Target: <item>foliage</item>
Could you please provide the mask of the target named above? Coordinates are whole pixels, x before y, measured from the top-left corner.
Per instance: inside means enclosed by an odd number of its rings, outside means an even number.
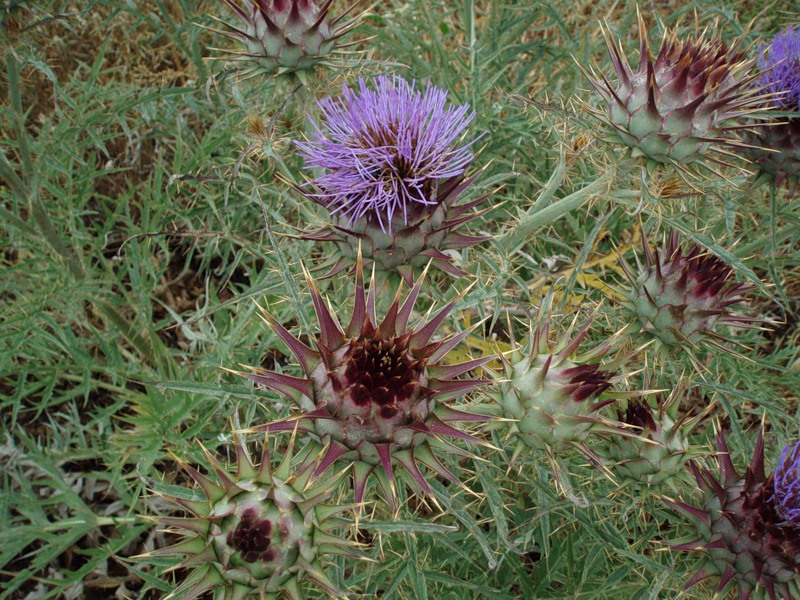
[[[486,197],[463,230],[488,241],[446,253],[464,277],[430,269],[414,309],[414,323],[455,301],[435,340],[473,330],[446,358],[449,365],[509,352],[549,315],[589,323],[580,352],[608,343],[617,370],[610,390],[621,400],[643,397],[664,423],[693,423],[681,438],[704,472],[718,469],[712,439],[723,430],[735,465],[749,462],[762,426],[767,474],[781,461],[780,450],[800,438],[800,208],[795,189],[731,155],[712,169],[684,171],[669,164],[647,164],[613,141],[587,108],[604,110],[580,66],[613,74],[601,25],[634,62],[639,45],[636,2],[390,0],[369,6],[344,42],[354,54],[335,54],[303,75],[238,77],[212,48],[240,51],[236,41],[214,34],[216,19],[232,21],[222,2],[182,0],[13,0],[0,7],[0,241],[2,245],[0,285],[0,598],[160,598],[177,588],[190,572],[166,558],[133,559],[178,540],[153,519],[181,516],[162,496],[185,497],[193,483],[176,462],[212,467],[198,442],[221,464],[234,464],[231,421],[242,431],[297,415],[286,399],[231,372],[243,364],[298,377],[303,371],[279,335],[259,319],[259,307],[305,344],[318,330],[303,268],[313,273],[321,294],[345,321],[353,307],[353,277],[321,278],[334,244],[296,237],[298,230],[325,228],[329,213],[295,189],[319,174],[306,169],[293,140],[313,139],[319,100],[385,73],[447,90],[449,102],[476,111],[468,131],[475,155],[459,205]],[[555,454],[518,445],[504,420],[467,428],[484,443],[438,457],[454,479],[429,474],[430,495],[398,483],[396,512],[371,489],[342,529],[371,560],[333,557],[323,566],[334,587],[355,598],[672,598],[703,564],[703,556],[669,550],[670,543],[692,537],[692,526],[665,499],[693,504],[693,479],[687,469],[665,484],[622,485],[607,446],[621,403],[593,413],[603,431]],[[643,237],[655,241],[670,229],[722,262],[748,293],[736,312],[759,320],[761,327],[717,330],[726,340],[671,354],[668,360],[631,331],[625,307],[623,258],[633,265]],[[755,49],[798,20],[799,13],[745,0],[693,0],[673,9],[641,5],[654,44],[667,28],[679,36],[715,26],[724,41]],[[453,404],[495,418],[503,412],[487,388]],[[402,279],[389,273],[377,301],[382,316]],[[682,597],[711,598],[718,582],[707,579]],[[326,504],[352,503],[351,489],[342,484]],[[271,437],[272,453],[283,455],[289,435]],[[564,332],[552,327],[549,340],[555,346]],[[486,367],[499,374],[504,364],[496,359]],[[331,13],[339,15],[348,7],[337,0]],[[308,598],[324,597],[309,585]]]

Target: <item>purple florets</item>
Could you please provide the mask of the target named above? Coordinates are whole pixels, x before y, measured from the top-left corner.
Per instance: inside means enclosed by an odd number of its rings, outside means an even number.
[[[358,92],[344,85],[341,97],[324,99],[317,102],[324,118],[321,126],[316,125],[309,141],[296,143],[305,162],[305,168],[322,168],[325,172],[311,183],[319,192],[314,194],[332,213],[346,216],[351,224],[360,218],[375,219],[383,231],[391,231],[394,214],[402,215],[404,224],[408,224],[408,213],[414,205],[436,205],[436,187],[440,180],[462,175],[472,159],[471,142],[464,143],[465,129],[475,116],[469,105],[447,106],[447,92],[428,83],[424,91],[416,90],[414,82],[409,83],[396,75],[392,77],[380,76],[371,90],[361,78]]]
[[[800,28],[790,27],[776,35],[768,49],[764,52],[762,47],[762,55],[759,61],[759,68],[766,71],[761,77],[759,82],[766,92],[780,95],[775,101],[777,107],[784,110],[795,111],[800,110]]]
[[[800,442],[792,449],[788,445],[783,450],[779,463],[774,472],[774,494],[773,498],[775,509],[779,516],[787,522],[800,527]]]

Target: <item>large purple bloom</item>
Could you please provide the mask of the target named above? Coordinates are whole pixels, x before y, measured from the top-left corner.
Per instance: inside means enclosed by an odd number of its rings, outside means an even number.
[[[796,526],[800,526],[800,442],[791,449],[787,445],[783,450],[779,463],[774,472],[774,503],[776,511],[784,520]]]
[[[765,174],[772,177],[778,185],[785,181],[795,190],[800,179],[800,27],[789,27],[776,35],[768,47],[762,46],[759,66],[763,71],[755,83],[756,87],[761,89],[765,98],[764,107],[785,111],[790,114],[777,117],[777,121],[761,120],[754,123],[751,131],[745,131],[746,155]]]
[[[310,184],[317,189],[311,194],[334,214],[346,217],[350,225],[361,219],[376,222],[384,232],[392,230],[393,216],[401,214],[405,225],[415,205],[436,205],[439,181],[463,175],[472,159],[471,147],[475,140],[465,142],[465,130],[475,115],[467,103],[458,107],[447,104],[447,92],[428,83],[423,91],[396,75],[378,77],[372,90],[362,78],[357,91],[344,84],[341,97],[321,99],[318,104],[324,118],[321,126],[312,122],[314,130],[308,142],[296,142],[307,169],[320,168],[325,172]]]
[[[760,79],[760,85],[764,87],[766,92],[780,95],[775,98],[776,107],[790,111],[798,111],[800,107],[800,28],[790,27],[774,36],[772,43],[766,51],[762,47],[762,55],[759,61],[759,66],[764,72]]]

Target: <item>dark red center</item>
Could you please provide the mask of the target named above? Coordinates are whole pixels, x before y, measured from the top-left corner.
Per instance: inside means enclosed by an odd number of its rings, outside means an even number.
[[[345,375],[346,382],[350,389],[351,398],[357,406],[365,407],[373,404],[378,406],[381,417],[390,418],[397,413],[397,404],[411,397],[417,388],[421,372],[421,364],[410,354],[408,336],[385,339],[370,339],[352,340]]]
[[[244,512],[240,521],[234,530],[227,535],[227,543],[238,551],[245,562],[251,563],[259,561],[270,562],[275,559],[275,552],[269,548],[271,542],[270,535],[272,531],[272,523],[267,519],[257,519],[257,512],[253,509],[249,509]]]
[[[638,427],[645,431],[656,431],[657,427],[652,415],[652,411],[645,401],[629,400],[627,407],[624,413],[618,409],[617,411],[619,420],[624,423]]]

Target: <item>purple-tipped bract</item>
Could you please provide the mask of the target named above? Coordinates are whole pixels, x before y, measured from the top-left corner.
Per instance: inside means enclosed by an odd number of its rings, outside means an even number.
[[[630,331],[637,331],[655,339],[658,346],[664,351],[681,346],[691,353],[699,344],[710,344],[725,352],[731,352],[724,343],[730,341],[715,331],[721,325],[733,328],[755,328],[762,319],[732,313],[734,306],[743,304],[754,289],[753,285],[734,281],[734,269],[718,257],[696,244],[681,241],[677,230],[666,235],[661,249],[651,247],[645,236],[641,237],[645,261],[643,266],[637,256],[638,272],[621,256],[620,265],[631,286],[622,292],[627,298],[623,305],[637,321]]]
[[[755,591],[762,592],[756,597],[768,597],[772,600],[797,598],[800,593],[800,525],[784,517],[788,507],[797,507],[797,449],[788,456],[785,451],[779,467],[773,474],[765,475],[763,434],[759,434],[752,459],[743,477],[737,473],[723,435],[719,432],[716,437],[719,476],[715,477],[710,470],[690,460],[689,464],[704,498],[702,507],[668,499],[667,503],[690,518],[696,527],[696,533],[690,541],[672,545],[672,549],[706,553],[707,561],[686,583],[685,588],[691,587],[702,580],[717,575],[721,577],[716,592],[722,592],[733,585],[739,586],[738,600],[748,600]],[[774,492],[775,488],[787,492],[782,501]]]
[[[725,164],[730,149],[742,148],[742,143],[735,133],[741,126],[741,118],[757,110],[760,101],[759,90],[750,85],[757,75],[746,75],[752,63],[736,45],[730,46],[722,41],[719,32],[705,33],[695,37],[678,37],[675,31],[666,30],[657,56],[653,58],[650,51],[647,28],[640,15],[638,19],[640,42],[638,69],[632,70],[621,43],[612,41],[610,33],[604,31],[614,71],[610,75],[583,70],[590,83],[607,104],[607,109],[589,108],[590,113],[611,126],[617,140],[631,147],[635,156],[643,156],[654,162],[672,164],[685,169],[688,164],[713,162]]]
[[[204,499],[191,499],[196,492],[172,485],[173,495],[156,492],[165,499],[191,513],[189,517],[158,517],[158,521],[183,538],[174,545],[155,549],[139,557],[152,562],[162,557],[181,556],[185,558],[176,566],[189,572],[177,589],[165,596],[165,600],[208,598],[213,597],[222,600],[244,600],[248,598],[300,600],[304,597],[302,581],[309,580],[331,597],[342,598],[342,593],[326,573],[323,561],[334,554],[360,558],[352,542],[334,535],[331,531],[347,524],[337,517],[351,507],[323,504],[331,495],[343,473],[324,481],[312,482],[313,463],[294,459],[303,456],[305,451],[295,454],[293,437],[277,467],[271,459],[267,439],[262,446],[260,463],[255,463],[247,444],[234,432],[235,472],[221,465],[207,450],[203,449],[214,474],[206,475],[182,461],[178,463],[196,483]]]
[[[259,74],[272,75],[294,73],[305,82],[303,72],[313,68],[336,51],[340,38],[351,30],[357,19],[342,20],[354,8],[355,4],[335,18],[328,14],[333,0],[221,0],[239,20],[237,25],[222,20],[225,30],[213,30],[242,44],[242,50],[225,51],[229,60],[242,66],[242,76],[246,78]]]

